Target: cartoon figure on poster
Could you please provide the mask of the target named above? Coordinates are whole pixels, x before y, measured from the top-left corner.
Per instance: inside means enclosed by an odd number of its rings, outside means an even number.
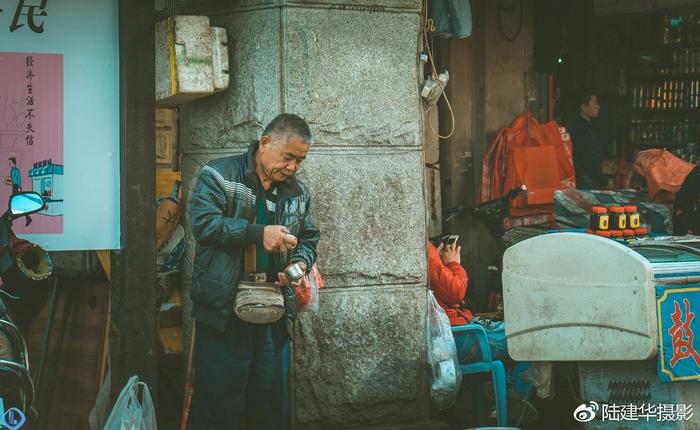
[[[21,179],[21,174],[19,169],[17,166],[17,161],[15,157],[10,157],[9,159],[10,173],[9,177],[6,177],[6,184],[11,185],[12,189],[12,195],[22,192]],[[29,226],[32,221],[32,219],[28,214],[25,218],[26,221],[25,226]]]

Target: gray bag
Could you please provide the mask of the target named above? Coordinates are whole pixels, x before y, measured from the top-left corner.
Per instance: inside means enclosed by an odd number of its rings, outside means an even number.
[[[242,320],[250,323],[259,324],[267,324],[275,322],[282,318],[285,314],[284,297],[280,288],[269,282],[255,282],[241,281],[239,283],[234,305],[234,313]]]

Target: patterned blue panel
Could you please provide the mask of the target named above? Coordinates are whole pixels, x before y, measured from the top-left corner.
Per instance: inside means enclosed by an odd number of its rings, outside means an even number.
[[[659,337],[658,348],[658,374],[661,381],[668,382],[700,380],[700,325],[700,285],[689,285],[683,286],[656,286],[658,333]]]

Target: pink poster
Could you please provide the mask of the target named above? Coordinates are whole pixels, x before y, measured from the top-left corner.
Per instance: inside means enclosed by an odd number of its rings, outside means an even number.
[[[16,192],[33,191],[41,194],[47,204],[41,212],[13,221],[13,229],[18,234],[59,234],[63,232],[63,177],[64,173],[63,158],[63,104],[63,54],[22,53],[0,53],[0,213],[4,213],[11,195]]]

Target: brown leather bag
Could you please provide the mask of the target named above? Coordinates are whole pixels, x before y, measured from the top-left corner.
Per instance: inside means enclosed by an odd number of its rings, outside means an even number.
[[[257,324],[266,324],[276,322],[285,315],[284,299],[279,287],[272,283],[259,283],[244,281],[238,283],[238,290],[235,301],[235,314],[244,321]]]
[[[238,285],[238,289],[234,303],[234,313],[242,320],[250,323],[259,324],[267,324],[275,322],[282,318],[285,314],[284,297],[280,287],[278,287],[272,282],[262,282],[240,281]],[[255,273],[255,245],[251,244],[246,247],[244,270],[247,273]]]

